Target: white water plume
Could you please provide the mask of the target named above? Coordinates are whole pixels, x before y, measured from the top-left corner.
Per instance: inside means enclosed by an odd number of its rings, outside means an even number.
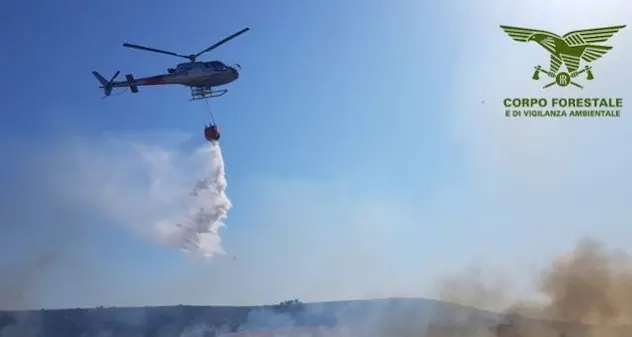
[[[174,247],[196,254],[205,258],[209,258],[217,254],[224,254],[219,234],[219,230],[223,225],[232,204],[226,193],[227,183],[225,176],[225,170],[223,158],[219,143],[213,141],[210,145],[198,150],[198,155],[210,160],[210,170],[204,178],[196,183],[174,215],[158,221],[157,226],[160,241]]]

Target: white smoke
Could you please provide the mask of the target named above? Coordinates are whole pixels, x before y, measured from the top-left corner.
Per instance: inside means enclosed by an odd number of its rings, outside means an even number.
[[[158,221],[155,225],[157,230],[158,238],[161,242],[208,259],[217,254],[224,254],[219,233],[220,228],[224,226],[224,222],[230,209],[232,208],[232,204],[226,193],[227,183],[223,157],[219,143],[214,142],[198,150],[197,154],[207,159],[210,166],[207,175],[197,182],[190,193],[186,196],[181,205],[176,209],[174,214]]]

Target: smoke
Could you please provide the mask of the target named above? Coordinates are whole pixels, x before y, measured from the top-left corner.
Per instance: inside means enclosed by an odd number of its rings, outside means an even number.
[[[599,324],[632,324],[632,260],[630,256],[620,251],[607,249],[604,244],[593,239],[584,239],[578,243],[577,248],[570,254],[556,259],[544,273],[538,289],[550,299],[550,304],[542,309],[542,315],[549,318],[577,322]]]
[[[551,323],[540,322],[565,322],[575,327],[582,325],[600,326],[591,328],[590,336],[610,336],[607,327],[627,325],[632,324],[632,257],[621,251],[607,248],[605,244],[594,238],[582,238],[572,251],[554,258],[541,272],[532,284],[535,295],[517,299],[511,296],[515,285],[509,281],[497,282],[492,273],[486,274],[481,272],[482,268],[475,268],[463,274],[442,281],[442,295],[443,299],[474,306],[504,305],[504,313],[513,314],[507,317],[523,317],[509,321],[508,326],[519,329],[524,337],[532,337],[548,335],[544,330],[551,331]],[[565,329],[557,327],[554,335]],[[536,320],[524,320],[525,316]],[[498,332],[500,336],[504,336],[503,332]]]
[[[111,285],[128,280],[104,266],[101,252],[110,244],[117,245],[110,235],[118,235],[120,229],[133,232],[149,243],[162,244],[184,250],[206,258],[223,253],[219,232],[232,206],[226,192],[227,187],[224,162],[219,144],[208,144],[189,150],[190,134],[160,133],[109,134],[93,139],[70,137],[44,145],[22,140],[0,144],[6,160],[0,180],[4,188],[0,200],[0,302],[0,309],[33,309],[56,307],[89,307],[101,305],[132,305],[148,303],[169,303],[183,300],[175,295],[153,296],[153,292],[164,294],[163,287],[171,287],[173,280],[164,278],[143,288],[145,292],[127,287]],[[134,278],[140,285],[141,275]]]
[[[501,310],[511,303],[511,296],[512,284],[510,280],[502,276],[504,273],[490,273],[489,271],[478,266],[472,266],[460,274],[450,276],[439,281],[438,291],[441,299],[446,301],[463,304],[490,310]]]
[[[84,255],[76,253],[85,243],[85,228],[77,224],[83,217],[73,211],[65,201],[55,195],[53,185],[47,176],[50,161],[25,151],[25,144],[17,141],[8,143],[0,142],[0,152],[4,158],[0,178],[0,185],[4,186],[0,194],[0,310],[20,309],[36,307],[41,307],[46,295],[45,288],[60,274],[60,270],[69,269],[75,271],[77,283],[82,283],[95,273],[78,273],[77,271],[89,270],[91,266],[84,264]]]
[[[60,252],[52,251],[34,251],[25,257],[16,261],[0,263],[0,293],[0,310],[22,308],[36,302],[33,299],[33,292],[37,288],[34,284],[38,277],[46,277],[46,273],[58,263]]]
[[[219,230],[223,225],[232,204],[226,193],[227,183],[225,176],[225,169],[223,157],[219,143],[214,142],[198,150],[197,155],[207,159],[209,174],[196,183],[192,191],[186,196],[181,208],[174,214],[158,221],[155,225],[158,232],[158,240],[169,245],[203,257],[209,258],[217,254],[224,254],[219,234]]]

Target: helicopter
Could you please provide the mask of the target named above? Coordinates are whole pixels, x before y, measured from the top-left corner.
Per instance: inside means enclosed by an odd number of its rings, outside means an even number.
[[[162,50],[126,43],[123,44],[124,47],[164,54],[184,58],[190,62],[180,63],[174,68],[167,69],[168,74],[163,74],[135,79],[132,74],[126,74],[126,81],[115,81],[116,77],[121,73],[118,70],[109,81],[96,71],[91,72],[101,84],[100,88],[104,90],[105,98],[111,95],[113,88],[129,87],[132,93],[138,93],[138,86],[168,85],[177,84],[186,86],[191,88],[191,100],[196,100],[222,96],[228,91],[227,89],[217,90],[213,90],[213,88],[228,84],[238,79],[241,68],[239,64],[228,66],[221,61],[198,62],[197,58],[203,54],[215,49],[227,42],[248,31],[247,27],[223,39],[204,50],[196,54],[184,55]]]

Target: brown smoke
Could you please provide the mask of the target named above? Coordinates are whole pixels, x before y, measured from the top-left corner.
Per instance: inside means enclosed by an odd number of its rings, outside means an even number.
[[[584,239],[577,244],[575,251],[554,261],[545,272],[538,289],[551,300],[551,304],[542,310],[544,315],[553,319],[593,324],[619,325],[632,323],[632,258],[623,252],[607,250],[603,243],[590,239]]]
[[[632,257],[621,251],[609,250],[603,243],[591,238],[586,238],[579,241],[574,250],[555,259],[542,272],[534,287],[537,292],[545,297],[546,301],[528,305],[524,303],[534,303],[530,298],[519,300],[511,297],[511,283],[507,281],[493,283],[486,279],[478,267],[462,275],[442,282],[441,294],[443,299],[472,306],[492,308],[502,306],[512,319],[494,329],[498,337],[515,336],[534,337],[557,336],[571,337],[575,335],[598,337],[623,335],[620,327],[632,324]],[[624,335],[632,335],[628,329]]]

